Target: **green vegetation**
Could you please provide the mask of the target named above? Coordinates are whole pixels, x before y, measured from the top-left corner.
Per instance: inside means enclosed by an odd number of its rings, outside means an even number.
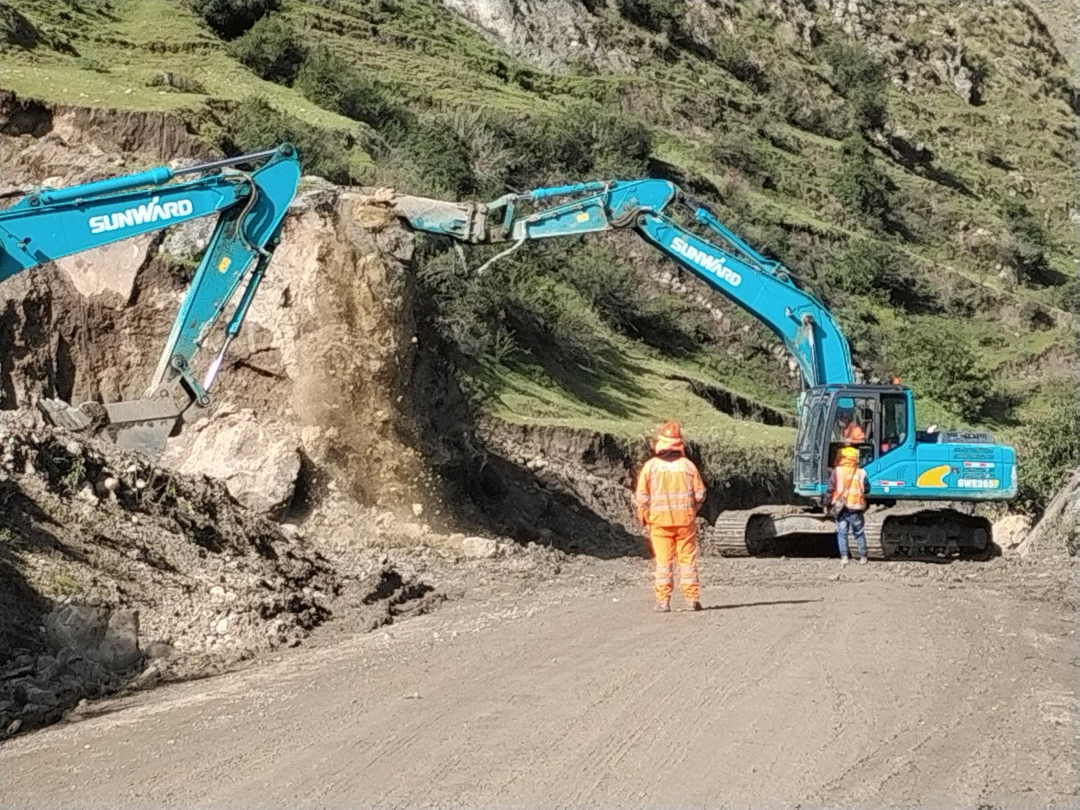
[[[923,401],[937,401],[959,418],[968,422],[977,422],[992,391],[990,375],[980,362],[966,333],[952,322],[936,319],[914,318],[898,338],[895,353],[899,360],[902,373]]]
[[[1020,470],[1020,500],[1023,507],[1036,512],[1042,509],[1051,495],[1065,483],[1072,470],[1080,464],[1080,412],[1076,406],[1076,390],[1072,386],[1060,383],[1051,386],[1043,400],[1019,432],[1017,440],[1017,448],[1024,463]]]
[[[510,54],[433,0],[18,0],[0,11],[5,51],[0,86],[26,96],[81,105],[176,112],[226,151],[257,149],[285,139],[298,145],[307,170],[343,182],[392,185],[406,193],[491,200],[513,190],[585,180],[651,175],[672,178],[827,302],[849,337],[855,363],[869,378],[899,374],[918,391],[920,420],[956,421],[993,430],[1019,446],[1027,501],[1036,509],[1076,451],[1037,432],[1074,394],[1060,383],[1076,360],[1070,312],[1076,303],[1072,221],[1076,95],[1057,24],[1040,31],[1018,5],[927,1],[925,18],[909,21],[896,4],[875,4],[868,35],[851,38],[823,8],[783,18],[784,4],[710,2],[694,9],[674,0],[583,0],[597,56],[551,72]],[[667,417],[687,418],[707,432],[710,418],[732,430],[723,440],[754,445],[763,426],[731,420],[691,393],[685,379],[699,380],[790,411],[797,387],[771,333],[714,295],[712,313],[659,279],[704,289],[631,236],[531,245],[477,278],[464,272],[456,254],[438,240],[424,240],[419,251],[425,305],[463,380],[487,410],[521,419],[575,422],[626,435]],[[472,250],[467,259],[475,267],[495,251]],[[791,433],[777,428],[768,441],[786,442]]]
[[[308,55],[308,49],[291,24],[278,16],[262,18],[240,37],[232,42],[229,50],[232,55],[262,79],[289,86],[293,84]]]
[[[202,17],[213,30],[225,39],[231,39],[239,36],[249,29],[269,12],[280,8],[280,0],[188,0],[193,11]]]

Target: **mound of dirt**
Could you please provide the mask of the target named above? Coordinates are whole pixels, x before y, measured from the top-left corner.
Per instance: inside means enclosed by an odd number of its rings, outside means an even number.
[[[336,611],[359,610],[365,627],[386,623],[402,613],[427,609],[441,597],[432,587],[396,570],[388,562],[355,556],[346,562],[329,560],[299,536],[236,503],[222,482],[203,476],[183,476],[105,442],[54,430],[29,411],[0,413],[0,612],[0,674],[0,733],[24,730],[56,719],[79,701],[124,688],[217,671],[261,652],[297,644]]]

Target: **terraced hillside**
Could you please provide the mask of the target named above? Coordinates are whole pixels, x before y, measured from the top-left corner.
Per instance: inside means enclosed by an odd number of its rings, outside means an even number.
[[[1074,415],[1074,167],[1078,99],[1067,52],[1071,16],[1054,3],[836,0],[559,0],[517,3],[480,0],[18,0],[0,6],[6,41],[0,86],[23,97],[73,105],[173,111],[227,152],[287,139],[298,143],[311,171],[341,182],[389,185],[413,193],[482,200],[542,184],[646,174],[674,179],[758,247],[782,260],[839,315],[866,378],[899,375],[920,394],[920,421],[982,425],[1019,444],[1026,473],[1026,503],[1036,508],[1079,452]],[[563,424],[635,439],[662,419],[679,418],[707,445],[752,450],[754,459],[783,453],[791,428],[739,417],[749,411],[790,415],[798,380],[771,335],[628,235],[531,247],[479,278],[463,273],[457,255],[435,240],[422,243],[420,279],[429,321],[465,388],[484,409],[511,421]]]

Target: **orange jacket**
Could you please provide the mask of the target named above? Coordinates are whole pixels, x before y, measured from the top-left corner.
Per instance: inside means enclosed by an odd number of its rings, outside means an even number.
[[[866,490],[866,474],[864,470],[853,464],[842,464],[834,469],[828,488],[827,499],[830,504],[835,503],[846,490],[845,507],[853,511],[865,511],[867,507],[865,494]]]
[[[706,490],[696,465],[681,454],[671,459],[655,456],[646,462],[639,475],[635,492],[638,519],[643,525],[664,526],[692,526],[696,515],[705,499]],[[677,447],[658,447],[658,453],[666,449],[681,450],[681,441]],[[657,445],[664,445],[669,443],[662,441]]]
[[[842,428],[840,438],[841,440],[856,443],[861,443],[865,441],[865,433],[861,427],[854,422],[850,422],[846,427]]]

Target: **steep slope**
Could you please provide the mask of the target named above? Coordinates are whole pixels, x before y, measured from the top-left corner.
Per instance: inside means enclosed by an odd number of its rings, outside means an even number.
[[[1016,440],[1041,474],[1060,467],[1026,431],[1072,400],[1074,353],[1072,237],[1077,96],[1066,55],[1068,14],[1052,4],[910,1],[772,0],[750,4],[713,0],[560,0],[546,4],[497,0],[292,0],[264,4],[269,13],[248,32],[217,35],[187,6],[172,0],[112,0],[99,6],[19,0],[8,20],[9,47],[0,83],[25,95],[88,105],[179,110],[201,136],[228,149],[298,138],[312,168],[321,173],[447,197],[492,198],[511,188],[604,177],[649,174],[670,177],[713,206],[725,221],[788,265],[840,315],[861,370],[870,378],[899,374],[920,393],[920,421],[982,424]],[[492,272],[492,282],[462,276],[445,244],[420,244],[422,310],[467,389],[487,411],[530,424],[554,423],[637,438],[657,419],[681,417],[711,443],[781,448],[791,433],[731,422],[694,394],[704,390],[790,413],[796,382],[773,337],[638,243],[626,236],[535,248]]]

